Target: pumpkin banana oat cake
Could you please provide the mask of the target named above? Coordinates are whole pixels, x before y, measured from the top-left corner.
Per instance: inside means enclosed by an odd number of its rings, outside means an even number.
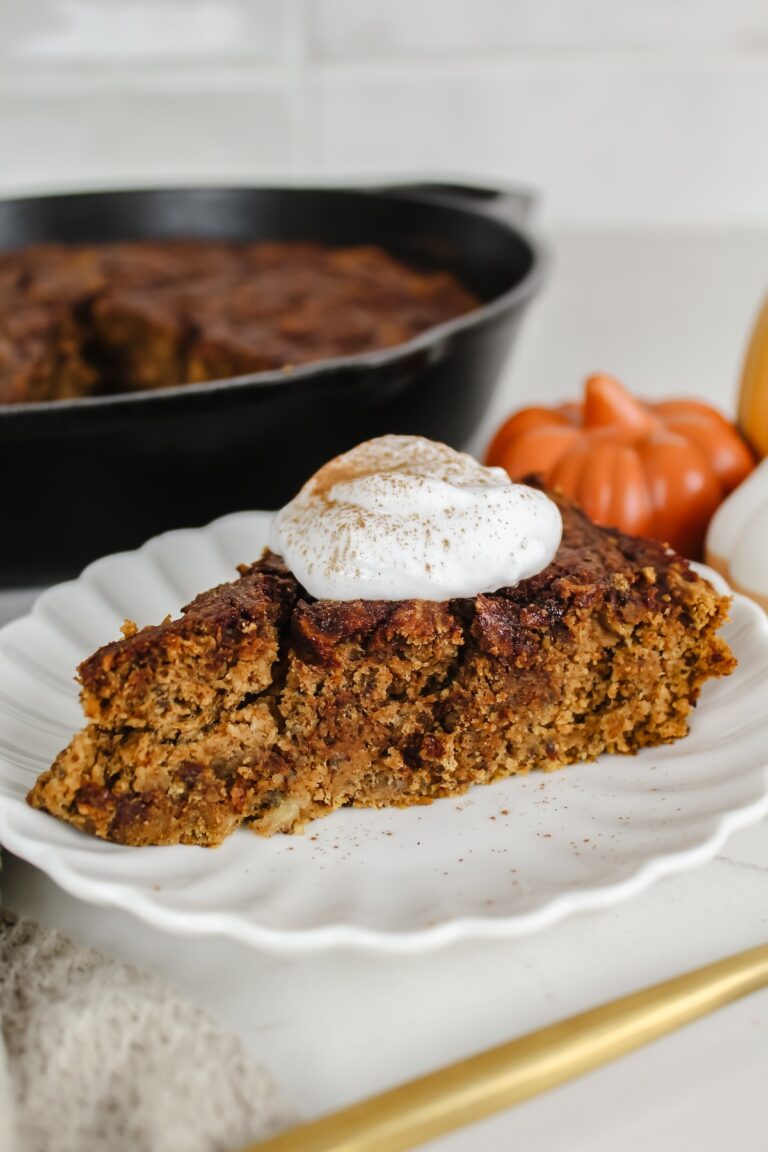
[[[373,244],[334,248],[312,243],[286,242],[231,243],[203,239],[150,241],[84,245],[42,244],[0,254],[0,404],[53,400],[159,388],[269,370],[392,346],[477,306],[480,301],[449,272],[417,270]]]
[[[730,603],[680,557],[659,544],[596,526],[569,500],[553,494],[563,517],[563,539],[554,560],[540,574],[497,592],[460,600],[344,601],[315,600],[301,587],[279,556],[269,553],[240,571],[240,578],[199,595],[177,619],[139,630],[127,625],[124,637],[93,654],[78,670],[87,725],[39,779],[29,795],[29,803],[104,839],[132,845],[187,843],[214,845],[242,824],[263,835],[293,831],[343,805],[373,806],[421,804],[509,775],[591,759],[603,752],[628,753],[683,737],[703,681],[732,672],[736,661],[718,633]]]

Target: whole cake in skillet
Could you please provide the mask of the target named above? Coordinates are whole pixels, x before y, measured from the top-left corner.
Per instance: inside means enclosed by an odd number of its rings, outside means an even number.
[[[0,254],[0,403],[76,398],[85,395],[145,390],[294,366],[305,362],[365,352],[402,343],[425,330],[470,310],[480,302],[448,272],[417,270],[376,246],[332,247],[307,243],[240,243],[170,240],[84,246],[42,245]]]
[[[269,551],[232,581],[199,595],[177,619],[142,628],[126,623],[124,637],[98,650],[78,670],[87,725],[34,785],[28,802],[97,836],[125,844],[218,843],[241,824],[259,833],[291,832],[343,805],[380,806],[427,803],[506,776],[669,742],[687,734],[687,719],[705,680],[730,673],[736,662],[718,632],[730,602],[664,545],[595,526],[571,501],[533,486],[513,485],[501,470],[484,468],[469,457],[416,437],[382,437],[327,463],[273,520]]]

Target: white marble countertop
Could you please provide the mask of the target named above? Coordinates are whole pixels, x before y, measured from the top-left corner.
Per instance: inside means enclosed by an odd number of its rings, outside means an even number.
[[[340,951],[306,957],[266,954],[219,939],[184,940],[144,926],[125,913],[83,904],[59,890],[41,872],[5,854],[2,881],[5,906],[66,930],[73,938],[162,974],[241,1035],[249,1047],[271,1066],[305,1117],[310,1118],[508,1038],[768,938],[768,825],[764,822],[734,835],[714,862],[661,883],[613,910],[577,917],[529,938],[506,942],[464,943],[412,958]],[[599,369],[616,373],[641,394],[694,393],[732,408],[743,345],[768,278],[768,232],[578,232],[557,234],[549,286],[529,316],[494,405],[474,446],[481,448],[498,417],[526,398],[548,401],[575,394],[585,373]],[[428,1146],[439,1152],[498,1152],[535,1147],[538,1152],[648,1152],[695,1148],[700,1152],[767,1147],[762,1102],[768,1067],[768,992],[756,995],[570,1085]],[[30,594],[0,596],[0,619],[24,610]]]

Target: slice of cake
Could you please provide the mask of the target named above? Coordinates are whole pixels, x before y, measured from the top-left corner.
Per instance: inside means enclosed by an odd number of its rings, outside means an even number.
[[[318,599],[311,596],[277,555],[268,552],[234,581],[202,594],[175,620],[139,630],[126,625],[124,638],[97,651],[78,670],[87,725],[34,785],[28,802],[97,836],[125,844],[217,843],[243,823],[258,833],[291,832],[343,805],[374,806],[420,804],[461,793],[470,786],[538,768],[552,769],[605,752],[628,753],[682,737],[704,680],[731,672],[736,662],[717,630],[726,617],[729,601],[663,545],[597,527],[564,498],[554,495],[562,516],[562,541],[552,561],[538,574],[495,592],[447,599]]]

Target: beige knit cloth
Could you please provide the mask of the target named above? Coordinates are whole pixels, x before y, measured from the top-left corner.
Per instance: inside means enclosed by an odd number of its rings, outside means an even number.
[[[238,1040],[153,977],[74,945],[60,934],[0,912],[0,1152],[233,1152],[244,1144],[265,1138],[295,1119],[268,1073],[251,1060]]]

